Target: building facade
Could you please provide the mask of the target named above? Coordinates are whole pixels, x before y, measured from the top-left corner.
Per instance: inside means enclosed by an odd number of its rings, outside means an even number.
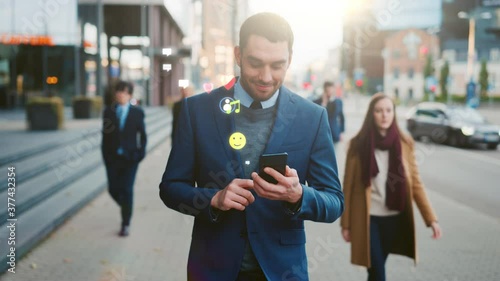
[[[426,77],[424,77],[424,69],[428,55],[435,58],[439,56],[439,42],[438,37],[419,29],[407,29],[391,35],[386,41],[383,52],[384,62],[384,92],[387,94],[405,102],[417,100],[421,100],[424,96],[424,86],[426,83]]]
[[[447,87],[448,93],[458,96],[464,96],[465,94],[466,84],[470,82],[470,78],[467,77],[466,73],[467,65],[467,61],[464,56],[460,56],[455,49],[448,49],[442,51],[442,59],[435,63],[436,73],[439,75],[441,69],[446,61],[449,63],[449,75],[447,81]],[[491,48],[487,60],[485,59],[487,67],[489,86],[488,95],[493,96],[500,96],[500,48]],[[479,90],[479,86],[477,84],[479,80],[481,65],[481,61],[474,62],[472,73],[473,80],[477,86],[477,90]],[[441,94],[440,88],[437,88],[437,95]]]
[[[0,1],[0,108],[10,108],[24,105],[30,96],[43,95],[60,95],[64,97],[74,95],[76,69],[74,57],[79,40],[77,20],[77,0],[57,1],[41,1],[17,0],[17,1]]]
[[[190,10],[191,2],[168,0],[148,0],[146,5],[142,5],[144,1],[134,0],[54,0],[38,1],[24,0],[8,1],[0,1],[0,108],[23,106],[30,97],[51,95],[61,97],[66,105],[70,105],[74,96],[82,95],[91,96],[104,96],[111,84],[118,79],[128,79],[135,84],[135,97],[144,105],[159,105],[166,104],[172,96],[177,95],[179,79],[185,79],[185,58],[190,56],[190,46],[185,46],[183,42],[188,24],[184,23]],[[172,49],[167,57],[162,50],[166,48]]]
[[[234,47],[238,44],[239,36],[239,28],[248,15],[248,5],[247,1],[235,0],[202,0],[202,10],[201,14],[202,22],[200,28],[202,33],[200,54],[198,63],[200,76],[200,81],[203,86],[201,90],[207,91],[225,84],[231,80],[238,72],[234,58]]]
[[[180,95],[179,86],[179,80],[189,79],[185,72],[186,57],[190,57],[191,51],[190,46],[185,46],[183,40],[188,30],[188,17],[192,4],[175,1],[150,0],[144,5],[143,1],[133,0],[102,0],[102,26],[100,47],[93,48],[98,42],[97,34],[99,29],[99,7],[97,1],[85,0],[79,0],[79,21],[83,24],[82,73],[86,95],[110,95],[109,89],[117,79],[123,79],[133,82],[135,86],[134,97],[142,104],[155,106],[167,104]],[[102,70],[97,69],[100,55]]]
[[[352,85],[358,80],[363,80],[364,90],[370,93],[385,90],[383,86],[385,81],[384,68],[384,59],[382,55],[386,38],[399,31],[411,28],[416,28],[427,30],[431,33],[435,33],[441,22],[441,1],[429,0],[416,1],[406,0],[365,0],[363,1],[353,1],[353,6],[348,11],[344,18],[342,71]]]
[[[449,0],[443,2],[443,24],[440,32],[442,53],[441,59],[436,62],[435,67],[438,74],[443,65],[448,61],[450,71],[448,81],[448,92],[453,95],[465,95],[466,89],[466,84],[472,80],[476,85],[479,80],[479,76],[481,61],[486,61],[489,74],[489,89],[488,94],[495,96],[500,95],[500,34],[498,31],[500,28],[500,2],[487,0],[479,1],[457,0]],[[469,35],[474,43],[473,59],[469,62],[471,63],[470,77],[468,74]],[[475,28],[470,29],[471,19],[474,19]]]

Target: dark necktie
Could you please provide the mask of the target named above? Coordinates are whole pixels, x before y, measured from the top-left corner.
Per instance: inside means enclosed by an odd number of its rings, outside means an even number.
[[[262,109],[262,107],[261,103],[257,101],[253,101],[250,107],[252,109]]]

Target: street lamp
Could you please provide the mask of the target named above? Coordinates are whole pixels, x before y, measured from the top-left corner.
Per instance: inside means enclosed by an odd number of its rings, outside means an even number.
[[[468,19],[469,21],[468,47],[467,64],[467,70],[466,74],[470,81],[473,81],[473,71],[475,60],[475,30],[476,16],[480,19],[491,19],[492,17],[491,12],[484,12],[477,14],[472,13],[472,14],[462,11],[458,12],[458,17],[462,19]]]
[[[467,62],[467,69],[466,76],[469,80],[466,87],[466,96],[467,104],[474,108],[478,106],[479,100],[476,96],[476,86],[474,82],[473,73],[475,61],[475,29],[476,19],[491,19],[492,17],[491,13],[487,12],[483,12],[479,13],[473,12],[469,13],[462,11],[457,14],[460,19],[469,19],[468,49]]]

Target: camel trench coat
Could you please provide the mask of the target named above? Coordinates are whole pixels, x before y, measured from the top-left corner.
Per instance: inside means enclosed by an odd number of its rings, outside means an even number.
[[[349,229],[351,242],[351,263],[367,267],[371,267],[370,254],[370,211],[371,188],[365,187],[362,181],[362,168],[360,159],[356,152],[349,148],[346,160],[346,169],[344,173],[344,178],[343,189],[345,201],[345,210],[341,218],[341,225],[342,229]],[[405,210],[402,213],[403,217],[402,228],[393,248],[390,252],[394,254],[403,255],[414,259],[415,265],[418,261],[416,245],[414,214],[412,201],[414,201],[419,209],[426,225],[430,226],[432,222],[437,221],[437,218],[432,208],[421,180],[419,174],[415,156],[413,139],[408,138],[408,140],[402,140],[402,153],[403,161],[407,182],[407,202]]]

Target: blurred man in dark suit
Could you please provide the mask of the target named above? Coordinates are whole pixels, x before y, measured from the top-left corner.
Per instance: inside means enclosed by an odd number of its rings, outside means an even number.
[[[145,157],[145,152],[147,140],[144,119],[144,113],[142,109],[130,104],[133,91],[133,86],[130,82],[120,81],[116,84],[115,91],[115,103],[105,108],[103,116],[102,153],[106,168],[108,181],[108,190],[111,196],[121,209],[122,223],[119,236],[129,236],[129,227],[132,214],[133,204],[133,187],[139,162]]]
[[[326,81],[323,86],[323,93],[321,97],[314,101],[317,104],[322,106],[326,108],[328,113],[328,119],[332,135],[333,142],[336,143],[341,140],[341,135],[344,131],[345,121],[343,111],[343,103],[341,99],[341,91],[337,91],[337,97],[334,98],[336,89],[334,83],[329,81]]]

